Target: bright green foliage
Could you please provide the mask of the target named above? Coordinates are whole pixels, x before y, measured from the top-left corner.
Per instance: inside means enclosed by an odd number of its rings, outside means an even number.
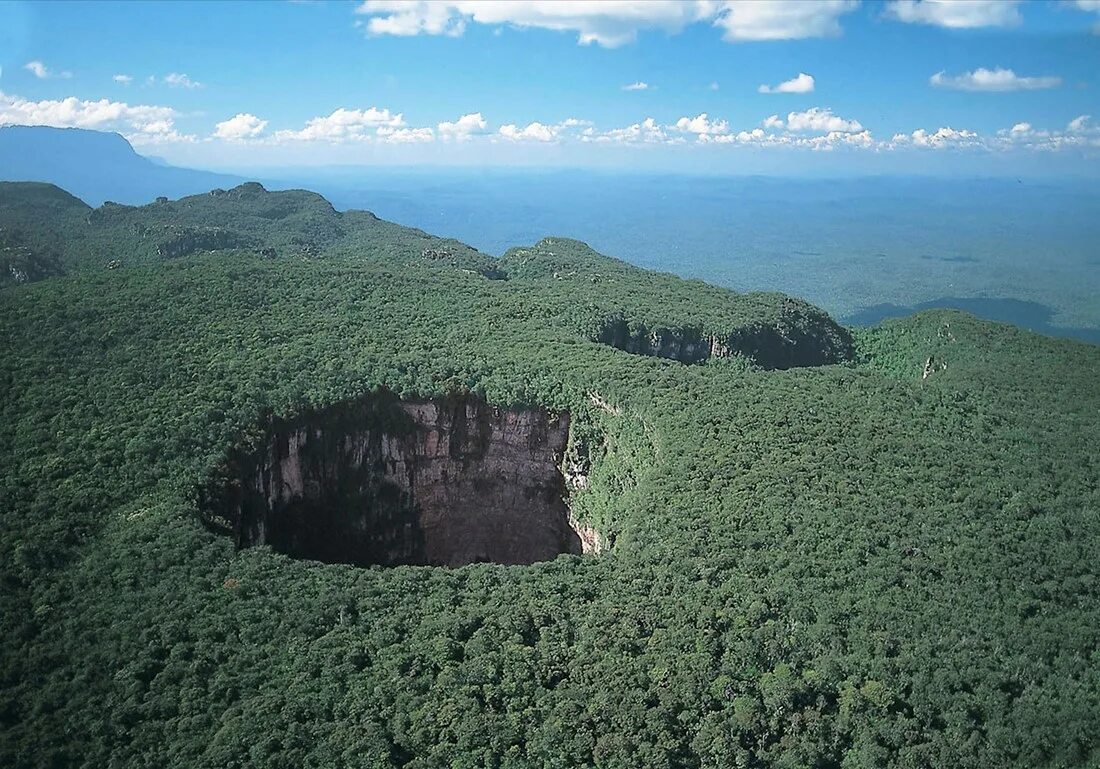
[[[336,214],[308,193],[265,194],[248,186],[217,196],[47,218],[34,237],[58,237],[67,275],[0,292],[0,688],[0,767],[176,767],[819,767],[1085,767],[1100,764],[1100,348],[1026,333],[954,312],[930,312],[857,335],[857,363],[766,371],[733,357],[695,366],[624,352],[593,340],[599,323],[618,314],[649,324],[717,330],[777,327],[785,297],[736,294],[630,268],[557,238],[500,260],[358,213]],[[353,398],[380,386],[422,397],[468,388],[501,405],[534,404],[570,409],[578,426],[570,439],[596,448],[590,488],[574,499],[574,511],[614,540],[610,552],[521,567],[363,568],[292,560],[262,547],[240,551],[198,524],[194,494],[234,443],[264,416]],[[231,229],[250,246],[164,259],[151,246],[163,226]],[[791,322],[817,322],[825,343],[844,336],[809,307]],[[11,222],[15,189],[0,196],[0,221]]]

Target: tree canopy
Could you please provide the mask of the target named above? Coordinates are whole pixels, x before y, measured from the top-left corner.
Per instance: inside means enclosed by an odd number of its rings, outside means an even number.
[[[810,305],[775,294],[741,294],[640,270],[558,237],[495,259],[466,246],[354,212],[339,213],[312,192],[269,193],[257,185],[140,207],[89,207],[48,185],[0,184],[0,225],[56,268],[0,293],[0,766],[23,767],[666,767],[968,768],[1096,766],[1100,761],[1100,347],[1036,335],[953,311],[931,311],[852,334]],[[498,405],[538,405],[574,414],[573,440],[595,446],[590,484],[571,498],[573,513],[606,534],[609,550],[524,566],[362,568],[295,560],[264,547],[242,549],[200,525],[196,494],[237,443],[267,417],[346,401],[383,387],[407,398],[471,391]],[[600,337],[610,319],[652,335],[693,333],[746,341],[691,365],[656,354],[633,354]]]

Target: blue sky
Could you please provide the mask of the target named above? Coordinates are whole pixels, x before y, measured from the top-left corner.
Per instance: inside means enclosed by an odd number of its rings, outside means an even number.
[[[556,166],[790,174],[927,172],[950,174],[1100,174],[1100,0],[1025,2],[975,0],[675,2],[368,2],[0,3],[0,123],[48,124],[120,131],[142,152],[187,165],[236,169],[350,164]]]

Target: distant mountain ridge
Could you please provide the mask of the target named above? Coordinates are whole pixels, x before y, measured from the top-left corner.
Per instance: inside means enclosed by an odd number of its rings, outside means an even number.
[[[56,128],[41,126],[12,125],[0,127],[0,180],[49,182],[67,190],[94,207],[108,201],[130,204],[145,204],[162,196],[175,198],[207,191],[212,188],[236,186],[245,180],[236,176],[175,167],[151,160],[137,153],[126,139],[118,134],[74,128]]]

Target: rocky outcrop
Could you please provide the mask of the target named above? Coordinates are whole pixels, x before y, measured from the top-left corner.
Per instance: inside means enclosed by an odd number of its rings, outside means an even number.
[[[163,258],[177,258],[201,251],[211,251],[243,247],[247,244],[246,240],[233,231],[218,227],[197,228],[187,227],[173,231],[169,237],[157,244],[157,255]]]
[[[321,411],[309,411],[294,419],[272,419],[257,445],[233,451],[222,476],[204,491],[200,504],[206,523],[232,536],[240,548],[264,543],[291,556],[362,565],[412,564],[458,566],[478,562],[525,564],[598,549],[599,534],[571,520],[561,466],[569,432],[569,414],[536,409],[499,409],[474,396],[427,400],[401,400],[387,392]]]
[[[0,288],[34,282],[50,277],[64,274],[59,258],[54,252],[37,247],[29,243],[22,233],[0,227]]]
[[[666,358],[686,363],[701,363],[712,357],[722,357],[730,353],[718,336],[704,334],[700,330],[691,328],[681,329],[657,328],[652,329],[640,324],[632,324],[622,318],[615,318],[607,321],[597,337],[597,341],[607,344],[629,353]]]
[[[653,327],[618,316],[606,319],[595,340],[630,353],[665,358],[688,364],[704,363],[712,358],[742,356],[764,369],[781,369],[832,364],[850,360],[854,354],[854,347],[850,333],[821,311],[808,312],[793,303],[790,308],[783,308],[776,322],[757,322],[720,333],[708,333],[697,327]]]

